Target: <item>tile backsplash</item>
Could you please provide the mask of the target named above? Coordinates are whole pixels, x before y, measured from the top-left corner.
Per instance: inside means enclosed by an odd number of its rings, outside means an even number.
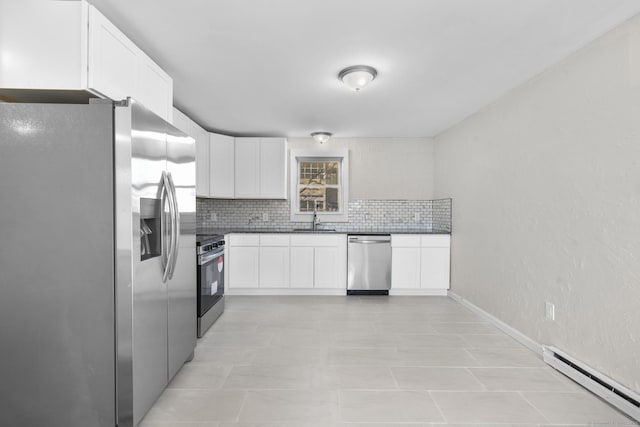
[[[348,203],[348,222],[331,223],[323,222],[322,227],[340,230],[370,230],[383,229],[399,231],[421,229],[428,231],[451,232],[451,199],[438,199],[436,200],[353,200]],[[290,222],[290,200],[235,200],[198,198],[196,212],[198,229],[225,228],[254,228],[258,229],[271,228],[302,228],[311,226],[308,222]]]

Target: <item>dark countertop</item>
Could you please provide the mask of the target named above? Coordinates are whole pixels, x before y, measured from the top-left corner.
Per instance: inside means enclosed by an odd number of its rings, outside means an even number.
[[[234,233],[267,233],[300,234],[349,234],[372,235],[397,234],[452,234],[446,231],[423,228],[379,228],[372,229],[350,228],[329,228],[325,230],[321,227],[315,231],[284,227],[280,228],[267,228],[269,227],[257,228],[228,227],[230,228],[212,228],[198,229],[198,234],[216,235]]]

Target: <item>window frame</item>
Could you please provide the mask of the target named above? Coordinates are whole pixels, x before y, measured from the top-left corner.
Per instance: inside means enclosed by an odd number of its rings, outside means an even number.
[[[348,222],[348,211],[349,167],[349,149],[314,150],[307,149],[303,150],[290,150],[290,184],[291,216],[290,218],[292,222],[311,222],[313,219],[313,212],[299,212],[299,163],[306,161],[338,161],[340,164],[339,181],[339,204],[340,210],[337,212],[318,212],[317,214],[321,223],[326,222]]]

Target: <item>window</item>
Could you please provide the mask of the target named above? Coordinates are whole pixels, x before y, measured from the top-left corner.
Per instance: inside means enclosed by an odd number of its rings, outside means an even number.
[[[291,151],[291,221],[312,221],[313,217],[314,205],[321,222],[344,222],[348,221],[347,208],[348,150],[323,151],[318,152],[308,151]]]

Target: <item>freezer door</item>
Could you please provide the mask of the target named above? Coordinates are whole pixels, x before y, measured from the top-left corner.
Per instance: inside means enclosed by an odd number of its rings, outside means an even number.
[[[190,359],[195,348],[197,331],[197,289],[195,241],[196,222],[195,213],[196,204],[195,200],[195,141],[172,126],[168,126],[167,137],[167,170],[171,175],[176,197],[176,202],[179,213],[179,233],[176,245],[177,252],[173,270],[173,274],[168,283],[168,363],[170,379],[177,373],[186,360]]]
[[[0,104],[0,243],[0,341],[1,349],[0,378],[0,424],[4,426],[111,427],[116,424],[115,391],[114,283],[113,112],[113,105]]]

